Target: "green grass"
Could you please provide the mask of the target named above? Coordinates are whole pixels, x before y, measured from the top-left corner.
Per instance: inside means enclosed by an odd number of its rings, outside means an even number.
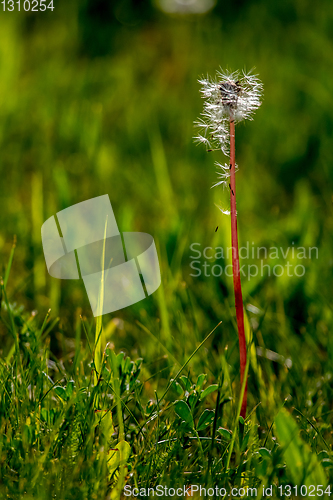
[[[331,40],[332,4],[325,0],[320,9],[306,0],[268,5],[265,1],[242,1],[237,8],[219,1],[216,10],[204,16],[167,16],[148,4],[128,18],[115,7],[109,17],[99,18],[89,1],[57,4],[55,11],[44,16],[6,13],[0,16],[0,250],[1,254],[0,389],[0,499],[101,499],[118,497],[122,480],[131,487],[199,485],[226,487],[257,487],[259,499],[263,485],[289,486],[333,484],[332,434],[333,415],[332,210],[332,150],[331,146],[333,82],[329,70],[333,54]],[[240,245],[318,247],[318,258],[291,260],[306,267],[304,276],[261,276],[242,280],[249,350],[248,416],[245,422],[237,418],[239,403],[239,356],[231,277],[192,276],[191,243],[213,248],[230,246],[230,221],[215,208],[215,203],[227,205],[227,193],[209,187],[215,182],[214,160],[224,161],[218,153],[209,154],[193,145],[193,123],[202,108],[197,78],[221,66],[233,69],[255,66],[264,84],[264,101],[253,122],[236,129],[237,189]],[[150,298],[102,319],[105,363],[96,373],[94,349],[96,326],[82,281],[56,280],[46,273],[39,228],[48,217],[73,204],[108,192],[121,231],[144,231],[154,236],[160,260],[162,285]],[[264,261],[271,266],[287,264],[282,255]],[[211,259],[208,264],[227,265],[228,259]]]
[[[283,486],[288,485],[322,485],[326,489],[333,472],[330,397],[331,377],[311,378],[302,383],[303,369],[299,362],[289,368],[256,356],[254,349],[249,356],[249,410],[245,423],[240,417],[239,371],[236,339],[229,350],[214,348],[213,340],[224,334],[224,324],[218,324],[196,347],[191,339],[183,339],[184,354],[177,359],[158,338],[153,339],[160,348],[160,357],[152,363],[137,357],[133,360],[123,352],[115,353],[113,342],[127,330],[126,326],[113,321],[103,327],[107,341],[100,373],[96,371],[94,361],[95,324],[85,319],[78,323],[75,341],[63,338],[65,344],[63,354],[59,359],[50,349],[50,335],[57,330],[58,322],[48,315],[44,321],[9,302],[3,283],[1,318],[3,326],[7,331],[11,348],[1,359],[0,423],[1,429],[1,498],[75,499],[94,498],[118,498],[123,486],[153,488],[159,485],[175,488],[193,484],[230,491],[232,487],[257,488],[260,499],[263,485]],[[116,446],[124,440],[128,443],[123,461],[113,463],[112,453],[117,454]],[[181,311],[179,321],[187,322]],[[154,335],[145,328],[145,335]],[[190,340],[193,352],[187,347]]]

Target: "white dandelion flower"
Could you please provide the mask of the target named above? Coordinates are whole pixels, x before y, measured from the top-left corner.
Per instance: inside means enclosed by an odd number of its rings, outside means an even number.
[[[228,186],[230,190],[230,211],[216,204],[217,208],[223,213],[231,216],[231,237],[233,249],[232,256],[233,278],[236,314],[240,353],[240,379],[243,388],[240,415],[245,419],[247,403],[247,381],[243,381],[246,375],[247,355],[244,321],[243,304],[241,285],[238,244],[236,190],[235,174],[237,167],[235,161],[235,124],[246,119],[251,120],[256,109],[260,106],[263,87],[257,76],[251,73],[229,72],[218,71],[215,80],[211,80],[208,76],[200,80],[202,97],[204,98],[204,109],[200,120],[195,124],[203,131],[195,139],[200,143],[204,143],[208,149],[214,148],[221,149],[224,154],[230,154],[229,165],[217,163],[218,171],[218,181],[213,187],[222,185],[223,187]]]
[[[221,149],[225,155],[229,155],[230,140],[229,123],[231,118],[237,123],[247,119],[252,120],[254,112],[261,104],[261,100],[263,89],[263,85],[255,74],[236,71],[234,72],[226,72],[221,70],[217,72],[215,80],[210,79],[210,77],[200,79],[199,82],[202,86],[201,93],[204,100],[204,108],[201,119],[194,124],[201,129],[202,135],[197,136],[204,138],[198,142],[204,143],[208,149]]]

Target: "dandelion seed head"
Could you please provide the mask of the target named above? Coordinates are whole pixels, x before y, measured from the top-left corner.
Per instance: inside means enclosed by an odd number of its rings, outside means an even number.
[[[257,76],[251,72],[247,73],[238,71],[232,72],[224,71],[218,70],[214,81],[208,76],[199,80],[201,87],[200,91],[204,100],[204,108],[200,119],[194,124],[202,131],[202,137],[206,138],[210,148],[221,149],[225,156],[229,154],[230,139],[229,130],[229,122],[231,118],[237,123],[247,119],[252,120],[255,111],[261,104],[261,99],[263,90],[263,86]],[[205,143],[208,150],[208,144],[201,140],[200,142]]]

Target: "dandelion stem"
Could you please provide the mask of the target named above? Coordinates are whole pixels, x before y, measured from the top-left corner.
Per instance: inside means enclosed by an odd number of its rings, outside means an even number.
[[[240,364],[241,386],[242,386],[246,364],[246,344],[244,328],[244,318],[242,292],[241,287],[240,272],[239,257],[238,240],[237,223],[236,200],[235,173],[235,125],[234,118],[231,114],[230,119],[230,195],[231,217],[232,256],[234,293],[239,342],[240,354]],[[244,418],[246,417],[247,395],[247,380],[246,383],[242,402],[240,415]]]
[[[240,415],[245,419],[247,402],[247,376],[245,369],[247,356],[246,351],[246,343],[244,327],[244,316],[241,286],[237,228],[236,194],[235,181],[235,124],[247,119],[252,119],[253,114],[260,105],[263,86],[255,74],[236,71],[232,73],[221,69],[213,81],[209,76],[198,81],[202,84],[201,92],[204,100],[204,112],[200,115],[204,118],[195,123],[203,130],[203,135],[199,134],[195,139],[199,142],[205,144],[208,151],[220,148],[223,154],[228,155],[230,150],[230,160],[229,167],[220,165],[222,172],[218,172],[219,180],[214,186],[222,185],[226,186],[230,177],[229,187],[230,191],[232,248],[233,278],[237,324],[240,353],[240,374],[242,391],[239,398],[240,408]],[[218,207],[224,214],[224,210]]]

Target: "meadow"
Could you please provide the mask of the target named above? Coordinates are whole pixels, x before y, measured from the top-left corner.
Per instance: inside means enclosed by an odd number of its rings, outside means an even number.
[[[320,8],[307,0],[268,3],[263,0],[239,0],[228,6],[220,0],[208,13],[166,13],[155,2],[54,0],[55,10],[41,13],[0,12],[0,276],[0,498],[34,500],[111,499],[148,496],[148,488],[164,487],[161,497],[173,496],[169,489],[194,487],[186,493],[194,498],[205,497],[198,487],[207,488],[206,498],[249,497],[248,488],[257,488],[252,497],[265,499],[265,488],[272,486],[272,498],[329,497],[333,494],[333,380],[332,293],[333,195],[332,109],[333,81],[331,77],[333,8],[329,0],[322,0]],[[47,274],[41,239],[41,226],[45,220],[69,206],[108,193],[121,232],[145,232],[153,235],[159,256],[162,284],[149,298],[102,318],[104,355],[97,370],[95,353],[96,323],[82,280],[57,280]],[[215,204],[228,207],[228,191],[210,187],[217,182],[214,161],[227,161],[220,152],[207,152],[193,143],[194,122],[203,110],[198,79],[219,69],[255,69],[264,85],[264,99],[253,120],[236,127],[237,207],[242,266],[267,266],[255,275],[242,277],[248,356],[248,404],[246,420],[239,418],[240,385],[239,352],[232,280],[223,270],[230,262],[230,218],[219,211]]]

